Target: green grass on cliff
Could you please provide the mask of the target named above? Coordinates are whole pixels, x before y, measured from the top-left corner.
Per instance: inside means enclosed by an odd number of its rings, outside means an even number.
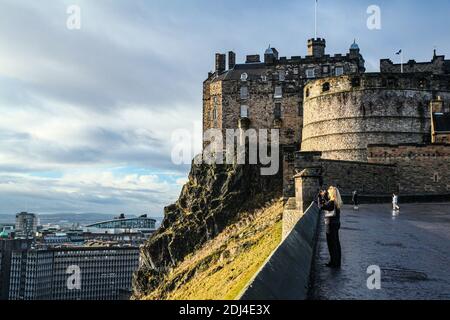
[[[237,298],[239,294],[245,287],[279,244],[281,240],[282,226],[281,222],[283,207],[283,201],[279,200],[252,214],[242,214],[238,222],[230,226],[214,239],[206,243],[200,250],[189,256],[180,264],[168,274],[160,286],[150,295],[144,298],[148,300],[232,300]]]

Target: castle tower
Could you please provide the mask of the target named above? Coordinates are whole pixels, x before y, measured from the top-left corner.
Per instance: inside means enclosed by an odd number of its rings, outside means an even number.
[[[325,55],[326,41],[325,39],[317,38],[315,39],[309,39],[308,42],[308,56],[312,56],[316,58],[320,58],[324,56]]]

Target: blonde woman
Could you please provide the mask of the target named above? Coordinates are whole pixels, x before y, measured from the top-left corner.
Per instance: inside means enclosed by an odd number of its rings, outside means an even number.
[[[339,190],[335,187],[331,186],[328,190],[329,200],[323,205],[322,210],[324,210],[325,215],[326,235],[328,247],[330,255],[330,262],[325,266],[332,268],[341,268],[341,247],[339,238],[340,222],[340,216],[341,210],[343,203]]]

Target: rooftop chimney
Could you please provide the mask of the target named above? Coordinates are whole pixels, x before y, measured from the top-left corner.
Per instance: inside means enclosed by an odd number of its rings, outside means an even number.
[[[228,64],[229,70],[233,69],[235,67],[236,63],[236,55],[233,51],[229,51],[228,56]]]
[[[260,55],[247,55],[246,59],[246,63],[258,63],[262,62],[260,60]]]
[[[215,70],[217,73],[221,73],[225,71],[226,67],[226,55],[224,54],[216,53],[215,60]]]

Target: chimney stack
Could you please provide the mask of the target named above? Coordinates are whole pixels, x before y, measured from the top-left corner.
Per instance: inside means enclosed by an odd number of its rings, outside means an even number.
[[[226,67],[226,55],[224,54],[216,53],[215,60],[215,70],[217,73],[221,73],[225,71]]]
[[[229,51],[228,56],[228,64],[229,70],[231,70],[235,67],[236,63],[236,55],[233,51]]]

